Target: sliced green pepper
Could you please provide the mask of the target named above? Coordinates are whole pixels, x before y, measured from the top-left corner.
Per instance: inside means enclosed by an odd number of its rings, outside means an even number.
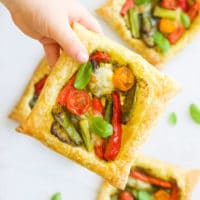
[[[111,135],[113,134],[113,129],[112,125],[105,121],[103,118],[99,117],[93,117],[95,118],[91,118],[89,122],[90,129],[96,134],[102,137],[102,138],[106,138]]]
[[[149,3],[151,1],[149,0],[135,0],[135,4],[137,5],[146,4],[144,3]]]
[[[113,104],[111,100],[106,100],[105,111],[104,117],[105,121],[108,121],[106,122],[111,123],[112,115],[112,110]]]
[[[143,190],[139,190],[137,194],[138,200],[153,200],[153,197],[151,193],[147,191]]]
[[[82,139],[74,126],[70,121],[70,120],[66,113],[61,107],[58,106],[52,110],[52,114],[56,122],[57,121],[59,123],[68,134],[70,139],[77,145],[81,145],[82,143]]]
[[[124,103],[122,107],[122,123],[125,124],[130,120],[133,110],[133,106],[135,98],[136,88],[137,87],[132,87],[127,93]]]
[[[83,139],[86,147],[89,152],[91,152],[93,148],[93,144],[91,140],[91,136],[89,131],[89,127],[88,120],[84,119],[80,121],[80,129],[82,136]]]
[[[157,31],[155,31],[154,36],[154,40],[156,44],[162,51],[163,53],[164,51],[164,53],[168,51],[170,47],[170,45],[169,41],[165,38],[161,32]]]
[[[143,33],[148,33],[152,31],[152,24],[150,16],[146,15],[143,15],[142,18],[142,28],[141,26],[142,30]]]
[[[80,90],[85,88],[89,82],[91,77],[92,71],[92,65],[90,61],[89,62],[82,64],[77,74],[74,82],[74,86],[75,88]]]
[[[178,19],[179,15],[179,11],[177,10],[173,10],[162,8],[158,6],[156,6],[153,13],[153,16],[157,17],[170,19],[174,20]]]
[[[189,28],[190,26],[190,19],[188,15],[186,14],[187,13],[181,12],[181,18],[182,24],[183,24],[185,28]]]
[[[138,11],[135,10],[131,8],[130,10],[129,8],[128,14],[130,27],[131,33],[134,38],[139,38],[140,36],[140,24],[139,15]]]

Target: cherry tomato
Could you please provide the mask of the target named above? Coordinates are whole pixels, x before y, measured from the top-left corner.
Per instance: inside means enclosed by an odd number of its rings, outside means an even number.
[[[90,105],[90,97],[87,91],[85,90],[77,90],[74,89],[70,90],[67,96],[66,101],[66,106],[68,110],[72,113],[77,115],[81,115],[85,113],[89,109]]]
[[[155,193],[154,196],[154,200],[170,200],[170,196],[169,193],[168,193],[164,190],[161,189]]]
[[[114,72],[112,81],[113,81],[114,86],[118,89],[124,91],[126,91],[130,89],[135,83],[135,78],[132,71],[127,67],[125,66],[124,66],[117,68]]]
[[[66,99],[70,90],[74,89],[73,84],[76,76],[74,75],[63,88],[60,92],[58,96],[58,100],[57,98],[58,104],[59,104],[63,106],[64,104],[65,106],[66,100]]]
[[[128,192],[126,191],[122,191],[119,196],[120,198],[118,199],[123,200],[134,200],[133,196]]]

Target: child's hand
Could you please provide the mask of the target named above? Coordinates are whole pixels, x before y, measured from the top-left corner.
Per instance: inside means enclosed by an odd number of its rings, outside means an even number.
[[[10,11],[12,16],[15,23],[24,33],[41,42],[44,48],[50,66],[53,67],[59,55],[60,46],[68,54],[75,59],[80,62],[86,62],[88,59],[88,53],[86,49],[82,44],[71,28],[70,24],[75,21],[83,25],[87,28],[96,32],[101,32],[101,29],[97,21],[88,13],[86,9],[79,4],[76,0],[3,0],[3,3],[7,6]]]

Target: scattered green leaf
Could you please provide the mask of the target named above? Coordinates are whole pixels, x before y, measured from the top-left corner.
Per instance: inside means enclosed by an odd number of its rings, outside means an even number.
[[[197,105],[193,104],[191,104],[189,110],[190,108],[190,113],[191,117],[193,120],[195,122],[199,124],[200,124],[200,109]]]
[[[175,126],[177,122],[177,117],[175,112],[172,112],[169,116],[169,121],[170,125]]]
[[[51,200],[62,200],[62,197],[60,192],[55,193],[52,197]]]

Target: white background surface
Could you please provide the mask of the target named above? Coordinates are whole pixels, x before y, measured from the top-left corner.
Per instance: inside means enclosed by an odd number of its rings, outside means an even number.
[[[42,55],[43,51],[39,43],[23,35],[13,24],[7,11],[0,4],[0,109],[0,200],[49,200],[52,194],[58,191],[62,192],[63,200],[71,199],[76,200],[95,200],[101,181],[100,177],[67,159],[50,150],[34,139],[15,132],[16,123],[6,117],[20,96],[35,67]],[[164,71],[177,79],[182,86],[183,90],[173,101],[164,113],[157,126],[142,149],[145,154],[179,165],[186,168],[200,168],[200,125],[195,124],[190,118],[188,110],[189,105],[194,102],[200,105],[200,33],[186,49],[167,64]],[[98,6],[102,4],[105,0],[83,0],[84,5],[95,15],[94,10]],[[105,34],[114,39],[123,43],[110,27],[97,16],[104,29]],[[178,116],[178,122],[175,127],[171,127],[168,123],[168,116],[174,110]],[[200,184],[198,184],[193,194],[193,200],[200,200]]]

